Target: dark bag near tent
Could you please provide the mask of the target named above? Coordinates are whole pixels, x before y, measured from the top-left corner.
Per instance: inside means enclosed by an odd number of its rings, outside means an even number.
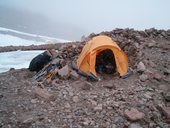
[[[41,70],[42,68],[43,70],[43,67],[51,61],[51,55],[47,52],[49,51],[46,51],[42,53],[36,56],[36,57],[32,59],[29,66],[29,70],[32,71],[36,71],[37,72]]]

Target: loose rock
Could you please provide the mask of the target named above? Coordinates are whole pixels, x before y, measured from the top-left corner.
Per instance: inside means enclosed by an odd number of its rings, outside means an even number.
[[[142,119],[144,115],[141,111],[140,113],[136,108],[132,108],[129,110],[125,110],[125,116],[131,121],[136,121]]]
[[[102,104],[98,104],[94,109],[96,111],[100,111],[104,108],[102,108]]]
[[[164,92],[168,90],[170,90],[170,89],[169,85],[164,84],[160,84],[162,85],[159,85],[159,89],[163,91]]]
[[[137,66],[137,71],[139,72],[143,72],[147,69],[146,68],[143,62],[139,62],[139,64]]]
[[[76,71],[72,70],[70,73],[70,77],[75,80],[79,79],[79,76]]]
[[[112,83],[107,83],[102,86],[109,89],[115,89],[116,88],[114,84]]]
[[[134,124],[129,124],[131,125],[127,128],[143,128],[139,125],[141,124],[132,123]]]
[[[170,91],[168,91],[168,92],[164,94],[165,100],[169,102],[170,102]]]
[[[73,98],[73,102],[77,103],[78,101],[79,103],[79,97],[78,96],[74,96]]]
[[[149,93],[145,93],[144,95],[146,99],[152,99],[152,97],[150,93],[148,92]]]
[[[40,97],[45,99],[47,100],[51,99],[49,98],[53,96],[50,94],[49,93],[46,89],[42,89],[37,87],[36,89],[35,87],[35,94]]]
[[[145,82],[148,78],[148,76],[144,74],[143,74],[139,76],[139,79],[143,82]]]
[[[58,73],[61,77],[65,78],[69,76],[69,69],[68,65],[66,65],[58,71]]]
[[[92,85],[90,82],[84,81],[81,87],[82,90],[91,90],[89,89],[93,86]]]
[[[31,103],[35,104],[36,102],[37,104],[37,100],[35,99],[31,99]]]
[[[159,73],[154,73],[154,79],[158,80],[159,82],[162,78],[162,77]]]
[[[164,115],[165,115],[167,119],[170,119],[170,107],[162,107],[161,105],[160,109]]]
[[[90,100],[91,104],[94,106],[98,105],[97,104],[97,102],[93,100]]]

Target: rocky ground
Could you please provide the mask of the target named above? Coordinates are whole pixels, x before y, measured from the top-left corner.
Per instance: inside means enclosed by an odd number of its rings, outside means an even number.
[[[31,78],[36,74],[25,69],[18,70],[12,69],[10,71],[0,74],[0,127],[5,128],[62,128],[60,127],[69,128],[85,128],[83,127],[92,128],[170,128],[170,30],[167,31],[163,30],[157,30],[153,28],[143,31],[136,31],[132,29],[116,29],[110,32],[105,32],[99,33],[112,37],[126,53],[129,59],[129,64],[133,71],[132,75],[125,79],[120,78],[118,74],[110,75],[102,74],[98,75],[101,80],[96,82],[71,74],[68,75],[75,77],[58,78],[47,84],[41,84]],[[89,37],[83,38],[81,42],[77,42],[63,45],[58,49],[57,47],[60,58],[67,60],[65,61],[75,60],[78,56],[86,41],[99,34],[91,34]]]

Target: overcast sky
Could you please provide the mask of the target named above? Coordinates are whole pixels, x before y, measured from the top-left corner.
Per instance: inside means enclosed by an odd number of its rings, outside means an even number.
[[[86,33],[98,32],[107,30],[111,30],[115,28],[125,28],[129,27],[137,29],[144,29],[154,27],[160,29],[170,29],[170,0],[26,0],[0,0],[0,5],[4,6],[17,8],[19,9],[23,9],[42,14],[46,16],[53,21],[57,21],[71,24],[85,30]]]

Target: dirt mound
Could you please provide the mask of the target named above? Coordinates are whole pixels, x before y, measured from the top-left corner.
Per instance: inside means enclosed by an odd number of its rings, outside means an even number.
[[[26,69],[15,70],[13,69],[5,73],[0,73],[0,127],[4,128],[9,127],[29,128],[34,127],[38,128],[73,127],[77,128],[88,127],[104,128],[102,127],[125,128],[127,127],[132,128],[153,128],[157,127],[164,128],[169,128],[170,118],[170,86],[169,88],[170,80],[170,38],[169,31],[162,30],[150,29],[143,31],[136,31],[132,29],[117,29],[110,32],[103,32],[99,34],[91,34],[89,37],[85,38],[80,42],[76,42],[69,44],[65,44],[57,48],[61,59],[65,59],[66,61],[75,60],[80,53],[86,41],[97,35],[103,34],[112,37],[126,53],[129,59],[129,63],[133,70],[133,75],[125,79],[120,79],[118,74],[98,76],[102,79],[97,82],[88,81],[82,78],[78,79],[57,79],[49,84],[42,85],[42,84],[32,79],[35,73],[31,72]],[[67,68],[65,68],[64,73]]]

